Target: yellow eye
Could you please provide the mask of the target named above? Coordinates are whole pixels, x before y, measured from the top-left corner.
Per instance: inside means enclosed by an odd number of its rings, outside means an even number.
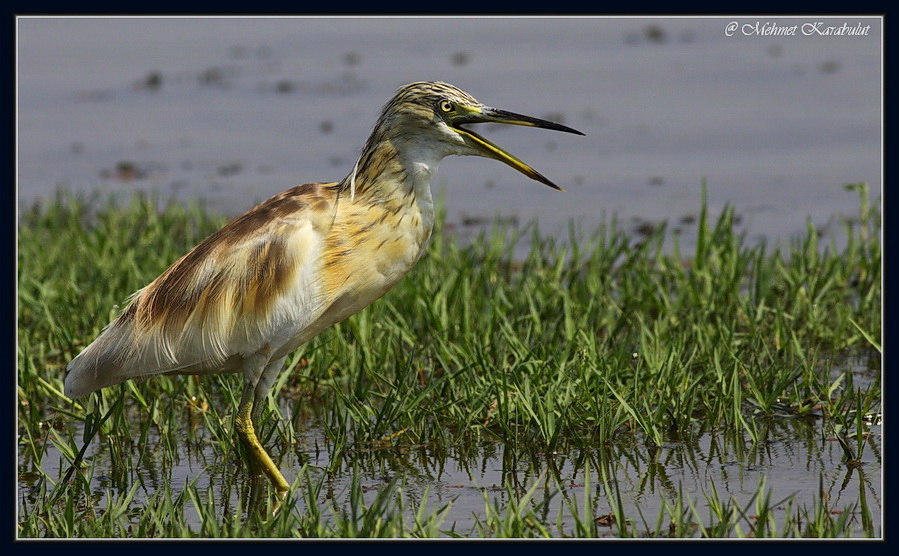
[[[444,112],[451,112],[454,108],[453,104],[449,101],[444,99],[439,102],[439,108]]]

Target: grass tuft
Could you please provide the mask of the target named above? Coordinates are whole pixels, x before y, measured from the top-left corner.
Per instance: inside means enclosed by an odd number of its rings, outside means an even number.
[[[541,236],[536,227],[496,228],[468,242],[438,230],[428,254],[399,286],[369,308],[323,333],[293,354],[276,385],[260,435],[297,487],[276,511],[265,484],[250,480],[232,429],[241,385],[237,376],[159,378],[141,384],[127,383],[75,404],[61,395],[64,366],[120,311],[127,297],[226,221],[197,204],[182,206],[139,194],[124,204],[111,198],[64,193],[21,214],[18,231],[18,537],[657,537],[878,537],[879,495],[869,477],[882,464],[878,431],[881,402],[881,278],[880,216],[862,183],[848,188],[860,198],[858,214],[845,218],[841,240],[820,238],[814,227],[785,245],[750,245],[735,229],[733,207],[713,217],[702,197],[695,250],[686,253],[663,225],[638,242],[611,221],[586,236],[574,230],[564,239]],[[811,451],[839,450],[839,476],[810,464],[822,482],[815,500],[773,490],[774,476],[762,474],[751,498],[726,496],[720,487],[731,464],[754,470],[768,445],[799,441]],[[443,478],[450,460],[473,476],[479,457],[503,463],[497,487],[468,486],[452,497]],[[836,508],[833,496],[851,483],[857,495]],[[677,469],[698,482],[685,485],[666,476]],[[659,503],[652,508],[639,505],[649,492]]]

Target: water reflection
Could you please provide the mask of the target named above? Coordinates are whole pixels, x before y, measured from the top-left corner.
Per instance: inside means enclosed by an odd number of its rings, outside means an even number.
[[[843,452],[817,418],[766,418],[762,442],[752,442],[748,437],[721,431],[680,432],[656,447],[636,433],[619,434],[614,442],[557,453],[535,453],[513,443],[476,440],[451,446],[432,444],[360,445],[336,452],[321,428],[310,422],[296,431],[292,445],[273,445],[271,451],[289,481],[300,475],[307,481],[320,481],[316,505],[340,508],[348,505],[352,482],[357,482],[367,503],[385,489],[399,484],[409,507],[448,508],[442,529],[472,535],[485,512],[485,502],[502,507],[537,486],[530,504],[544,514],[547,522],[571,528],[575,522],[569,508],[584,508],[584,497],[594,516],[613,516],[619,498],[632,530],[651,529],[666,509],[681,499],[703,509],[710,496],[750,510],[761,487],[777,503],[775,520],[786,519],[790,508],[814,508],[820,501],[836,515],[848,509],[859,513],[854,531],[862,536],[862,520],[880,521],[881,425],[871,425],[861,465],[847,465]],[[262,495],[265,485],[247,475],[235,450],[225,451],[205,427],[192,426],[193,417],[187,411],[173,414],[169,426],[186,434],[148,433],[138,442],[107,436],[90,447],[86,456],[96,470],[107,470],[93,478],[93,503],[103,506],[110,491],[124,494],[136,483],[140,485],[132,504],[137,508],[153,499],[163,486],[170,487],[175,497],[189,484],[195,485],[221,519],[231,518],[239,508],[248,519],[255,509],[272,503]],[[19,496],[28,499],[32,485],[25,478],[35,459],[23,452],[19,462],[20,475]],[[60,476],[63,458],[50,448],[43,458],[45,474]],[[292,498],[299,512],[308,511],[307,501],[299,492]],[[141,412],[134,411],[134,431],[140,431]],[[872,515],[858,512],[866,504]]]

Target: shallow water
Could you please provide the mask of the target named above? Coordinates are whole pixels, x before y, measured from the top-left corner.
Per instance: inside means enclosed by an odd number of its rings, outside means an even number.
[[[706,502],[716,491],[718,500],[731,503],[748,516],[756,514],[755,498],[762,484],[773,505],[774,519],[778,526],[798,509],[813,510],[824,495],[834,516],[851,511],[853,536],[864,536],[858,504],[865,500],[878,531],[882,509],[882,433],[880,423],[871,424],[860,468],[847,467],[841,449],[821,419],[784,416],[768,418],[762,428],[765,437],[756,443],[729,433],[707,431],[690,438],[673,437],[659,447],[648,446],[638,435],[620,435],[614,444],[573,452],[530,456],[507,445],[486,441],[477,445],[459,446],[443,451],[427,446],[400,446],[368,449],[358,445],[334,461],[323,430],[311,425],[296,431],[296,443],[288,450],[270,449],[288,481],[292,483],[302,465],[310,465],[313,478],[328,474],[316,504],[321,508],[349,506],[350,486],[355,471],[368,504],[395,479],[402,488],[408,524],[421,504],[426,506],[425,516],[450,503],[440,530],[467,536],[478,536],[477,524],[486,521],[486,503],[504,508],[512,492],[517,500],[537,484],[531,508],[549,499],[540,516],[554,537],[573,535],[572,505],[582,512],[585,496],[595,517],[613,514],[616,493],[607,490],[602,480],[603,461],[620,494],[629,529],[644,537],[654,531],[666,505],[672,508],[679,498],[699,511],[693,518],[707,526],[715,522]],[[178,422],[186,430],[174,436],[179,444],[174,464],[167,460],[166,449],[152,426],[144,450],[136,447],[130,457],[134,469],[127,477],[116,480],[108,444],[96,440],[86,454],[98,474],[92,482],[95,502],[101,507],[107,505],[109,492],[123,497],[135,483],[140,486],[130,507],[141,508],[158,490],[169,486],[176,497],[188,483],[194,483],[204,500],[210,488],[222,520],[230,518],[236,508],[245,507],[249,481],[245,473],[217,449],[205,430]],[[53,477],[61,477],[59,453],[51,446],[43,459],[43,470]],[[19,480],[19,502],[30,500],[31,482]],[[600,526],[600,536],[618,536],[617,527],[611,524],[607,530]],[[200,531],[200,514],[186,517],[191,527]],[[752,524],[751,518],[739,521],[742,532],[747,535]],[[20,474],[29,468],[29,461],[20,459]],[[305,512],[305,503],[299,493],[298,511]],[[146,416],[132,415],[135,427]],[[290,415],[289,404],[282,404],[282,413]]]
[[[381,107],[401,83],[434,78],[455,83],[490,105],[557,120],[586,132],[586,138],[527,128],[487,127],[485,133],[565,188],[566,194],[553,191],[492,160],[447,158],[433,186],[444,197],[450,228],[503,216],[523,222],[538,219],[545,233],[558,233],[572,218],[589,230],[614,213],[629,228],[666,219],[688,236],[700,201],[700,182],[707,180],[712,210],[733,203],[750,237],[782,240],[805,231],[807,217],[822,230],[857,212],[857,195],[842,189],[846,183],[867,182],[876,198],[882,187],[882,20],[875,18],[380,18],[26,18],[18,20],[18,194],[20,207],[51,195],[55,189],[130,191],[153,189],[182,199],[201,198],[212,208],[234,214],[286,188],[302,182],[338,180],[348,173]],[[871,25],[865,35],[851,36],[759,36],[753,24],[798,25],[817,22]],[[741,30],[727,37],[729,22],[738,21]]]

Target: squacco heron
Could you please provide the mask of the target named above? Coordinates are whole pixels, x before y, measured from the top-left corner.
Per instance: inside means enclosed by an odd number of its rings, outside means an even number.
[[[252,466],[263,471],[281,496],[289,490],[289,484],[257,438],[256,429],[268,394],[289,354],[325,329],[353,315],[389,291],[421,258],[433,230],[435,214],[429,183],[441,160],[449,155],[471,155],[498,159],[532,179],[556,189],[560,187],[526,164],[465,126],[485,122],[537,127],[582,135],[578,130],[549,121],[488,107],[457,87],[443,82],[418,82],[401,87],[383,109],[351,172],[339,182],[298,185],[261,203],[205,239],[144,288],[134,293],[122,313],[66,367],[65,395],[74,399],[122,381],[161,375],[243,373],[243,393],[235,419],[235,430],[246,446]]]

